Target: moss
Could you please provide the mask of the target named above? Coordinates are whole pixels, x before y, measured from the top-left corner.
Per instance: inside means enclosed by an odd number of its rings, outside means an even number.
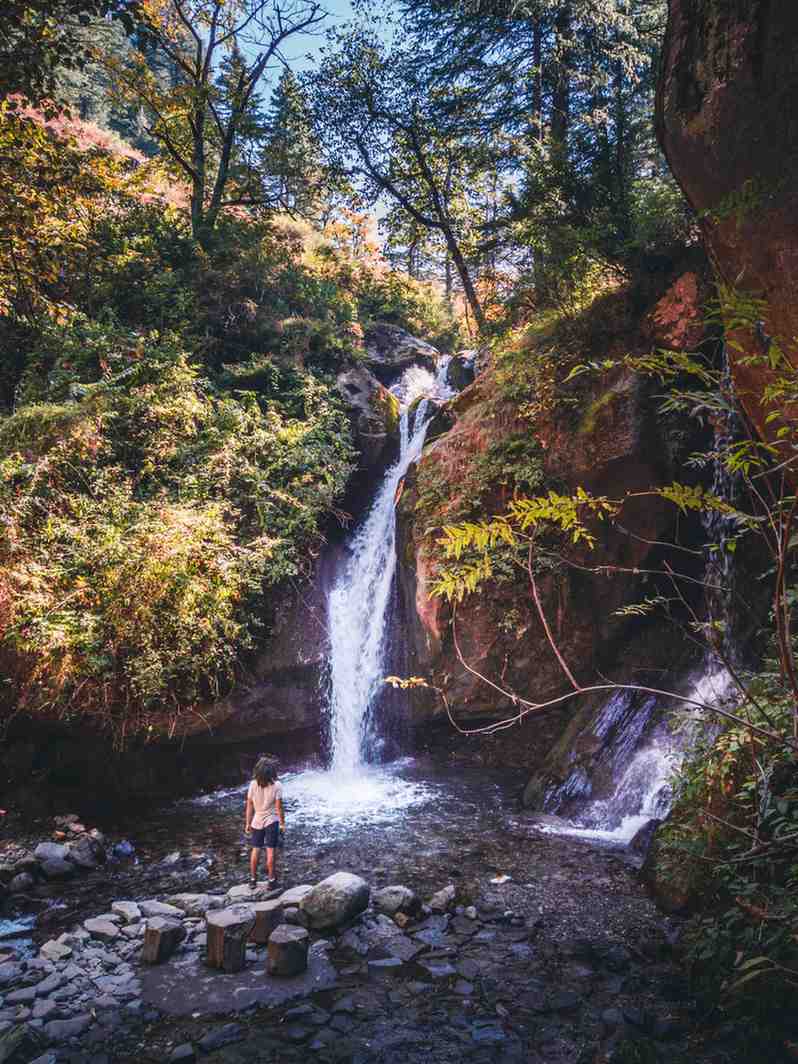
[[[592,400],[589,404],[582,418],[578,431],[580,435],[591,435],[595,430],[598,418],[602,410],[611,405],[615,397],[615,390],[609,389]]]
[[[400,425],[401,411],[400,403],[395,395],[386,389],[382,389],[375,398],[375,405],[382,415],[386,431],[390,435],[398,434]]]

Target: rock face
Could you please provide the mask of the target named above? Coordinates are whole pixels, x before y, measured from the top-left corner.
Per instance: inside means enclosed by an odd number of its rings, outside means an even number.
[[[798,5],[757,0],[732,5],[722,0],[671,0],[657,103],[657,132],[673,172],[696,212],[721,283],[735,288],[740,295],[764,302],[751,308],[749,325],[734,332],[730,355],[737,394],[761,435],[774,439],[780,422],[768,423],[758,399],[771,376],[763,360],[774,337],[794,368],[798,366],[798,302],[794,297],[798,274],[798,189],[794,177],[798,163],[798,123],[795,118],[795,101],[798,94],[798,54],[784,42],[794,41],[798,32]]]
[[[360,877],[346,872],[338,872],[328,877],[317,885],[301,899],[300,908],[305,915],[311,928],[320,930],[337,927],[356,916],[368,907],[370,892],[368,884]]]
[[[449,405],[456,421],[451,429],[426,447],[418,466],[409,473],[399,505],[399,566],[409,651],[404,675],[425,677],[444,689],[457,719],[465,721],[517,714],[517,705],[481,677],[527,699],[540,702],[566,695],[570,685],[539,618],[525,571],[514,567],[457,606],[455,630],[449,603],[431,593],[443,560],[437,543],[441,526],[503,512],[515,488],[502,470],[524,468],[531,492],[522,481],[517,493],[573,492],[578,488],[617,499],[675,479],[672,442],[666,437],[651,385],[622,366],[600,375],[585,374],[566,387],[558,383],[555,400],[545,401],[547,381],[538,382],[532,403],[521,405],[506,388],[510,372],[515,381],[526,365],[535,365],[535,344],[551,345],[553,338],[544,334],[510,362],[495,361]],[[619,607],[643,598],[639,574],[657,550],[652,541],[665,539],[674,521],[674,507],[652,496],[627,499],[620,521],[627,534],[599,525],[594,549],[568,547],[569,565],[539,573],[537,582],[543,610],[559,650],[582,683],[595,679],[597,669],[615,666],[630,635],[630,621],[615,615]],[[672,345],[692,343],[700,323],[701,281],[693,274],[680,277],[643,319],[618,292],[597,308],[580,361],[632,352],[647,353],[667,338]],[[423,690],[414,697],[415,720],[444,715],[443,703]],[[611,578],[586,572],[586,568],[611,567]]]
[[[377,378],[385,384],[392,384],[405,369],[414,364],[422,365],[433,371],[440,352],[430,344],[413,336],[398,326],[382,322],[372,324],[365,333],[364,338],[367,365]]]
[[[398,456],[400,444],[400,409],[398,400],[364,365],[356,364],[339,374],[336,383],[337,390],[347,404],[354,442],[359,455],[358,467],[351,479],[343,508],[355,514],[361,511],[373,488],[386,469]]]

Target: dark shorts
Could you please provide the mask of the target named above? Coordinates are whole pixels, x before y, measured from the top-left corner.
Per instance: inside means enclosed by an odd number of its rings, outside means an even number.
[[[252,829],[251,840],[251,846],[256,849],[269,848],[276,848],[278,844],[279,834],[279,822],[275,822],[262,829]]]

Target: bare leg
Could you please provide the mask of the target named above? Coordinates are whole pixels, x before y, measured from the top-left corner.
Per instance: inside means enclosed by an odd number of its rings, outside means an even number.
[[[258,860],[259,862],[260,850],[257,848],[252,848],[250,859],[250,874],[253,879],[257,879]]]
[[[269,879],[275,878],[275,849],[272,847],[267,847],[265,850],[266,857],[267,875]]]

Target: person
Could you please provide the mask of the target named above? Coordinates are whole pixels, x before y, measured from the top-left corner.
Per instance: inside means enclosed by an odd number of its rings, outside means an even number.
[[[257,874],[260,851],[265,848],[267,875],[270,887],[276,884],[275,853],[280,840],[280,832],[285,832],[285,819],[282,798],[282,786],[277,778],[277,764],[272,758],[260,757],[255,766],[253,777],[247,792],[245,811],[245,834],[251,835],[250,876],[250,886],[253,890],[257,885]]]

